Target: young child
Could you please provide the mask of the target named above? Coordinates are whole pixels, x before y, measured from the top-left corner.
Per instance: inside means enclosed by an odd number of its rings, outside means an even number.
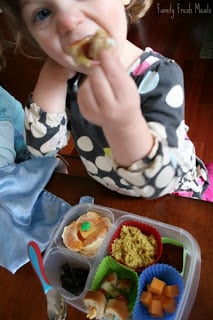
[[[26,140],[30,151],[36,156],[46,156],[55,154],[68,142],[70,126],[75,146],[90,176],[108,188],[127,195],[148,198],[155,198],[171,193],[175,193],[200,199],[208,185],[207,168],[196,156],[193,144],[187,136],[188,129],[184,121],[184,88],[182,71],[175,61],[167,58],[149,48],[143,50],[127,40],[128,24],[135,22],[144,15],[151,5],[152,0],[87,0],[83,1],[69,0],[0,0],[0,5],[13,22],[17,32],[17,45],[21,47],[26,39],[43,51],[48,58],[42,69],[36,86],[26,106]],[[115,44],[112,48],[99,50],[97,57],[85,65],[78,62],[68,48],[94,35],[100,29],[106,31]]]

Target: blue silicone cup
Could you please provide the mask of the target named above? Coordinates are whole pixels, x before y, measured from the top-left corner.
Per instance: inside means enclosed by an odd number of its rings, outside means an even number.
[[[179,295],[177,298],[177,307],[175,312],[171,314],[165,312],[163,319],[167,320],[174,320],[178,309],[180,305],[181,298],[184,290],[184,282],[182,277],[178,271],[173,267],[169,265],[161,263],[158,263],[147,268],[142,272],[139,278],[138,291],[137,297],[133,312],[133,320],[140,320],[138,319],[148,320],[153,319],[148,310],[140,301],[140,299],[142,292],[147,290],[147,284],[150,284],[153,278],[156,277],[166,282],[167,285],[178,285],[179,289]],[[155,317],[154,319],[162,319],[162,318]]]

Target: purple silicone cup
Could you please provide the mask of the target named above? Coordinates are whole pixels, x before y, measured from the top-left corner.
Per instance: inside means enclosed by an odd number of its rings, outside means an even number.
[[[142,272],[139,278],[138,291],[137,297],[133,312],[133,320],[137,320],[141,319],[145,320],[149,320],[153,319],[153,318],[148,311],[147,307],[146,307],[140,302],[140,298],[143,291],[146,291],[147,288],[147,284],[150,284],[153,278],[156,277],[163,281],[165,281],[167,285],[178,285],[179,289],[179,295],[177,298],[177,305],[176,310],[173,314],[165,313],[163,319],[167,320],[174,320],[178,309],[180,305],[181,298],[184,290],[184,282],[182,277],[178,271],[173,267],[169,265],[165,264],[158,263],[147,268]],[[155,317],[154,319],[162,319],[162,318]]]

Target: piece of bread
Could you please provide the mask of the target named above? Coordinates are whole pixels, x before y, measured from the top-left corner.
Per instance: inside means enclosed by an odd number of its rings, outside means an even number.
[[[88,291],[86,295],[83,299],[84,304],[86,308],[87,316],[88,319],[100,319],[103,317],[105,308],[107,301],[104,293],[100,290],[97,290],[93,291]]]
[[[110,299],[107,304],[106,306],[104,315],[104,319],[114,319],[114,318],[118,320],[127,320],[129,316],[129,312],[128,307],[125,301],[117,299]]]
[[[69,54],[73,57],[74,60],[77,65],[81,65],[89,67],[91,64],[92,60],[97,60],[98,58],[98,53],[101,48],[106,49],[108,49],[114,46],[115,44],[114,40],[107,34],[107,32],[102,29],[100,29],[92,36],[88,36],[81,40],[69,46],[68,49]]]

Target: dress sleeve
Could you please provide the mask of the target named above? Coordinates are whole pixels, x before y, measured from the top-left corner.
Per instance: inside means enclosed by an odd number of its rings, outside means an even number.
[[[69,131],[67,131],[67,116],[65,111],[61,113],[48,113],[44,112],[41,108],[29,99],[29,101],[25,108],[25,137],[26,143],[30,152],[35,156],[52,156],[56,154],[62,148],[67,145],[69,138]]]
[[[113,162],[114,169],[121,178],[125,180],[128,185],[130,185],[136,196],[141,196],[147,198],[155,198],[173,192],[177,186],[182,175],[193,167],[193,162],[189,160],[193,157],[194,148],[192,143],[187,139],[186,128],[184,120],[184,91],[183,76],[181,68],[172,60],[164,58],[163,60],[155,58],[153,64],[147,68],[149,61],[140,64],[133,73],[141,99],[141,107],[142,113],[147,122],[155,141],[152,149],[146,157],[134,163],[126,169]],[[188,143],[188,155],[184,158],[183,153]]]

